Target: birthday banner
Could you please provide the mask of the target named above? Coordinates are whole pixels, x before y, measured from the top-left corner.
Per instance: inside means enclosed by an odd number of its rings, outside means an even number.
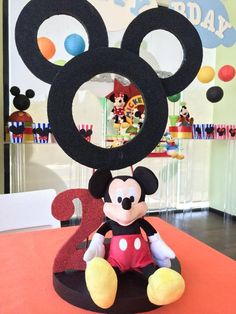
[[[219,0],[185,0],[179,1],[172,0],[168,1],[160,1],[160,3],[169,3],[169,8],[170,8],[184,15],[196,28],[201,38],[204,48],[215,48],[220,45],[227,47],[232,47],[236,41],[236,30],[230,22],[229,16],[225,5]],[[124,9],[123,10],[122,18],[124,22],[125,16],[131,20],[143,11],[157,6],[156,0],[99,0],[101,6],[105,5],[111,9],[111,6]],[[89,0],[97,6],[98,6],[98,1],[94,0]],[[110,17],[112,11],[110,11]]]
[[[226,47],[230,47],[234,45],[236,41],[236,32],[235,28],[231,25],[228,13],[223,3],[219,0],[197,0],[193,1],[185,0],[180,1],[171,1],[170,6],[173,9],[179,12],[188,18],[198,31],[202,41],[203,47],[208,48],[214,48],[220,45],[222,45]]]

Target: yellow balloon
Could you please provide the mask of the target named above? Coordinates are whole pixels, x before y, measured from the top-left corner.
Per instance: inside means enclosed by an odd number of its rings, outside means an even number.
[[[215,72],[213,68],[210,66],[205,66],[201,68],[198,73],[197,77],[200,82],[204,83],[208,83],[213,80],[214,76],[215,76]]]

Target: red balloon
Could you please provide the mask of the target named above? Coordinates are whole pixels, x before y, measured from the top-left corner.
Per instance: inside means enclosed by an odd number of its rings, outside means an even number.
[[[219,79],[225,82],[231,81],[235,76],[235,74],[236,72],[234,67],[230,65],[226,65],[222,67],[221,67],[219,71],[218,70],[218,75]]]

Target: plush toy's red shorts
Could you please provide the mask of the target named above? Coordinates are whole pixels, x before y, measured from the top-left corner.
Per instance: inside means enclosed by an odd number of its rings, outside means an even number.
[[[133,234],[131,235],[125,235],[113,236],[111,240],[109,253],[108,258],[109,263],[114,267],[118,267],[122,272],[129,270],[137,270],[146,266],[154,263],[148,244],[144,239],[141,234]]]

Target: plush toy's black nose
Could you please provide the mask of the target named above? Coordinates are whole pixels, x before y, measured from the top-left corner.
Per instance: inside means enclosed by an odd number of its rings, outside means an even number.
[[[126,210],[129,210],[131,207],[131,203],[132,203],[130,199],[131,198],[127,198],[127,197],[123,199],[122,204],[122,208]]]

